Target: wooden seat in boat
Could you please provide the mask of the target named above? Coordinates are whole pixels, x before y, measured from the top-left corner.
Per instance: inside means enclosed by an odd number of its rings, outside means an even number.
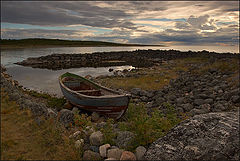
[[[102,95],[100,90],[96,90],[95,89],[91,90],[81,90],[75,91],[81,94],[92,96],[101,96]]]

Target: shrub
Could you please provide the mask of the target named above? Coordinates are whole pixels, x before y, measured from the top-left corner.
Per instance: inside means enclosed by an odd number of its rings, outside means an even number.
[[[113,119],[109,119],[106,121],[106,125],[101,129],[101,131],[104,135],[104,142],[105,144],[109,143],[111,145],[115,145],[114,137],[115,139],[116,137],[116,133],[114,133],[113,128],[113,126],[112,126],[114,122],[114,121]]]
[[[167,133],[170,129],[181,121],[177,116],[176,112],[173,106],[168,103],[165,104],[167,110],[166,114],[163,114],[160,110],[156,109],[152,111],[150,115],[147,114],[147,110],[145,106],[142,104],[137,105],[131,104],[129,106],[126,115],[126,122],[119,122],[118,126],[119,126],[120,130],[125,131],[131,131],[137,135],[132,143],[132,145],[127,149],[132,150],[136,148],[136,147],[141,145],[144,146],[148,145],[160,137],[161,137]]]
[[[74,122],[75,126],[79,128],[81,130],[85,129],[87,126],[91,126],[92,125],[91,118],[92,117],[85,115],[87,114],[79,114],[81,115],[77,114],[74,114]]]
[[[53,97],[49,97],[47,101],[47,103],[48,107],[57,109],[59,112],[63,107],[63,106],[66,102],[66,101],[63,97],[61,98]]]

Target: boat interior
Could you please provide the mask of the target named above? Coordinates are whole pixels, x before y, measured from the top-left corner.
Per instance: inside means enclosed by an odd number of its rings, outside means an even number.
[[[77,92],[78,93],[85,95],[92,96],[98,96],[109,95],[113,95],[115,94],[111,92],[98,87],[94,84],[90,82],[84,81],[85,80],[70,77],[66,77],[62,79],[63,84],[69,88],[70,89]]]

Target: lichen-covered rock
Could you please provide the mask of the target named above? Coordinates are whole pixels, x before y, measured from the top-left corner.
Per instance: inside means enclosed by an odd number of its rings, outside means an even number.
[[[58,120],[66,126],[72,123],[73,123],[74,119],[74,115],[73,112],[67,109],[62,109],[59,113],[59,115]]]
[[[239,160],[239,155],[240,151],[239,144],[239,122],[238,117],[239,117],[237,112],[223,112],[219,113],[212,113],[197,115],[190,119],[184,121],[179,125],[171,130],[166,136],[160,138],[151,145],[144,156],[145,159],[150,160],[215,160],[219,159],[226,160]]]
[[[107,152],[107,157],[110,158],[117,158],[115,159],[120,160],[122,154],[124,150],[117,148],[113,149],[109,149]]]
[[[107,157],[107,150],[111,147],[110,144],[105,144],[99,147],[100,156],[104,158]]]
[[[99,131],[97,131],[91,134],[89,140],[90,138],[90,143],[91,145],[95,145],[98,146],[103,144],[103,134]]]
[[[135,155],[136,155],[137,160],[141,160],[144,155],[146,152],[147,151],[145,147],[141,146],[140,146],[138,147],[137,147],[135,151],[136,151]]]
[[[34,102],[30,108],[31,111],[34,116],[39,116],[48,114],[47,113],[47,107],[43,104],[35,103]]]
[[[133,133],[129,131],[121,131],[117,133],[116,145],[119,147],[124,149],[128,148],[128,147],[131,143],[131,142],[134,138],[135,137],[134,133]]]
[[[101,157],[99,153],[94,152],[90,150],[88,150],[84,152],[83,157],[82,159],[85,160],[101,160]]]

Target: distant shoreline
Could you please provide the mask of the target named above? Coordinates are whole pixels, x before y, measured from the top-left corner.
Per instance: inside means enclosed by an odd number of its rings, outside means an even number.
[[[106,46],[102,45],[86,46],[76,46],[78,45],[74,46],[66,45],[67,46],[59,45],[44,45],[28,46],[9,46],[1,45],[1,50],[7,50],[22,49],[38,48],[52,48],[59,47],[57,48],[66,47],[152,47],[150,46],[155,47],[166,47],[168,46],[160,45],[126,45],[112,46],[108,45],[110,46],[104,45]]]
[[[1,50],[19,49],[30,48],[44,48],[63,47],[127,47],[140,46],[144,47],[147,46],[164,47],[168,47],[164,45],[156,45],[136,44],[126,44],[116,43],[97,41],[83,41],[69,40],[49,39],[22,39],[20,40],[1,40]]]

